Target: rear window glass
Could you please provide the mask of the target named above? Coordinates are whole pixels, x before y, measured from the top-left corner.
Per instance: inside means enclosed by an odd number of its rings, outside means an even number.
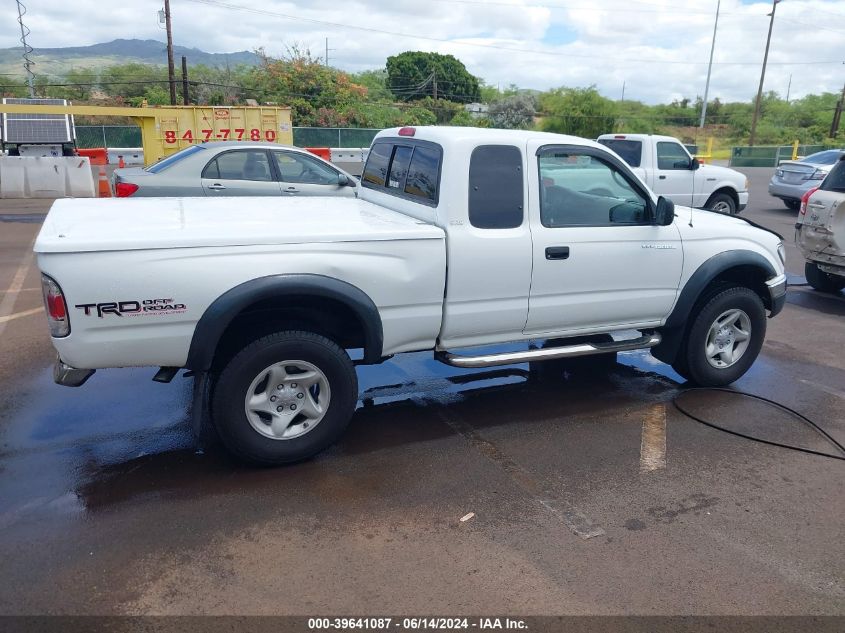
[[[436,198],[436,191],[439,163],[439,152],[435,149],[423,146],[416,146],[412,157],[404,190],[406,194],[426,199],[433,202]]]
[[[369,152],[368,157],[362,177],[362,183],[371,183],[378,186],[384,186],[386,180],[388,167],[392,151],[393,146],[386,143],[380,143],[372,146]]]
[[[522,158],[520,150],[513,146],[488,145],[478,147],[472,152],[469,175],[469,221],[476,228],[493,229],[513,228],[522,225],[524,200],[523,183]]]
[[[205,148],[200,145],[192,145],[162,160],[147,168],[146,171],[153,173],[158,173],[167,169],[176,163]]]
[[[413,151],[413,148],[404,146],[397,146],[394,151],[393,159],[391,163],[389,176],[387,184],[388,188],[404,190],[408,169]]]
[[[821,190],[845,193],[845,160],[839,160],[825,179],[820,187]]]
[[[802,162],[818,164],[832,164],[836,162],[842,154],[842,152],[835,150],[831,150],[827,151],[824,151],[812,154],[798,161]]]
[[[601,139],[597,141],[615,152],[631,167],[639,167],[641,163],[642,146],[641,141],[616,139]]]
[[[401,197],[408,198],[433,206],[437,204],[437,191],[442,152],[438,146],[432,143],[404,139],[393,142],[381,142],[374,144],[370,150],[361,180],[362,186]]]

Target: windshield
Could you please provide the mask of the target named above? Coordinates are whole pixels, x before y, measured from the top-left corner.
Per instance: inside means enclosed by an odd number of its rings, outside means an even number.
[[[836,150],[829,150],[812,154],[800,160],[799,162],[830,165],[834,164],[842,154],[842,151]]]
[[[158,173],[169,168],[174,164],[201,150],[206,149],[200,145],[193,145],[182,150],[150,166],[145,170],[151,173]]]

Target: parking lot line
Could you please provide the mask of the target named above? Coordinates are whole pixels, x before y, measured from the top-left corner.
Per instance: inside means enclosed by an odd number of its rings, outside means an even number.
[[[41,312],[45,309],[42,307],[36,308],[20,312],[5,316],[0,317],[0,324],[4,324],[12,320],[36,314]]]
[[[666,411],[665,404],[659,403],[649,408],[643,420],[641,445],[640,472],[648,472],[665,468],[666,462]]]
[[[13,310],[32,262],[34,255],[32,248],[35,240],[33,237],[33,241],[29,244],[23,259],[17,269],[10,285],[4,293],[2,300],[0,300],[0,317],[10,316]],[[0,320],[0,335],[2,335],[5,329],[7,320]]]
[[[485,457],[501,468],[515,484],[546,510],[562,521],[572,532],[584,540],[605,534],[605,530],[567,502],[552,497],[548,490],[527,471],[502,452],[496,445],[485,439],[469,424],[460,419],[452,412],[447,411],[438,405],[436,410],[441,420],[454,431],[463,437]]]

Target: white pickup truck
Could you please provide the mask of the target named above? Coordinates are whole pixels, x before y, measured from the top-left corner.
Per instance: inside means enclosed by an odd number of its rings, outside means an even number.
[[[737,171],[724,167],[702,164],[688,153],[686,148],[674,137],[643,134],[606,134],[598,137],[598,142],[613,150],[622,157],[654,192],[672,200],[675,204],[707,209],[724,213],[737,214],[748,205],[748,181],[746,176]]]
[[[35,243],[53,344],[59,353],[54,376],[58,383],[78,387],[100,367],[159,366],[155,380],[168,381],[183,367],[195,374],[194,411],[197,420],[207,412],[225,445],[239,457],[258,463],[283,463],[308,458],[336,440],[355,411],[358,395],[355,364],[377,364],[400,352],[432,350],[438,360],[459,367],[481,367],[645,348],[700,385],[726,385],[743,375],[758,355],[766,331],[766,316],[780,312],[785,300],[784,252],[780,237],[736,217],[679,207],[652,192],[618,155],[592,140],[544,133],[442,127],[387,129],[375,138],[363,173],[359,198],[241,199],[173,198],[169,199],[59,200],[53,206]],[[519,342],[518,351],[491,353],[476,346]],[[538,338],[555,341],[539,348],[528,343]]]

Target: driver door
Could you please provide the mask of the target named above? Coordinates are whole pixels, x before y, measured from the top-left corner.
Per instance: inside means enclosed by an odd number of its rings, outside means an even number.
[[[656,145],[656,166],[653,187],[654,192],[670,199],[676,204],[686,206],[692,206],[695,182],[695,172],[692,168],[692,159],[683,146],[676,142],[658,141]]]
[[[281,150],[272,150],[274,162],[281,181],[281,190],[283,194],[295,196],[327,196],[340,195],[354,197],[355,186],[340,186],[340,172],[316,158],[297,152],[292,152]]]
[[[654,204],[651,195],[621,162],[599,149],[575,145],[543,146],[539,141],[529,144],[527,153],[536,161],[529,184],[532,203],[530,208],[533,245],[533,270],[525,335],[573,335],[590,332],[656,326],[668,315],[675,301],[682,271],[683,253],[679,231],[675,225],[659,226],[652,221]]]

